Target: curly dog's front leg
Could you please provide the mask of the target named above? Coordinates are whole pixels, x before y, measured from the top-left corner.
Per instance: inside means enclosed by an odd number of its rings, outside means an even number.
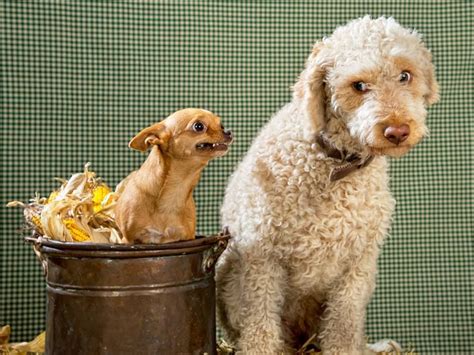
[[[285,346],[282,335],[281,316],[281,310],[284,302],[285,284],[285,273],[279,263],[267,257],[257,257],[253,256],[247,259],[242,263],[241,278],[241,305],[238,317],[240,325],[240,337],[237,345],[240,353],[247,354],[273,354],[285,352]]]
[[[321,326],[322,331],[319,336],[321,343],[323,354],[354,355],[365,353],[365,336],[364,329],[365,323],[366,307],[374,289],[376,270],[376,256],[364,258],[357,266],[352,266],[350,269],[327,296],[326,307]]]

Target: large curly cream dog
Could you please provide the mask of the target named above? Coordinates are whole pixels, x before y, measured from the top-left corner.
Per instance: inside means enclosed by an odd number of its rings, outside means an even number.
[[[222,209],[222,225],[228,226],[234,237],[228,249],[221,258],[217,270],[218,298],[218,317],[229,339],[244,353],[272,354],[297,348],[310,336],[317,332],[323,352],[339,354],[358,354],[364,350],[364,326],[366,306],[375,287],[376,265],[380,247],[389,228],[394,202],[388,188],[387,163],[385,156],[403,156],[428,133],[425,125],[426,107],[438,101],[438,89],[430,54],[416,32],[403,28],[392,18],[371,19],[367,16],[336,29],[333,35],[316,44],[294,89],[293,100],[279,111],[264,128],[231,178]]]

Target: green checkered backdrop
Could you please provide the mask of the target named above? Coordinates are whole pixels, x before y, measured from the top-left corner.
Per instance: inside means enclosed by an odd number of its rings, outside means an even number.
[[[180,108],[203,107],[220,114],[226,127],[234,131],[236,141],[227,157],[213,161],[205,171],[195,194],[198,211],[198,229],[200,233],[213,233],[219,230],[219,209],[228,177],[260,128],[290,97],[289,87],[295,80],[315,40],[331,33],[336,26],[365,14],[393,16],[404,25],[419,30],[432,50],[442,91],[442,101],[431,109],[428,122],[432,136],[402,160],[392,161],[391,185],[398,202],[393,228],[382,254],[376,292],[369,308],[366,328],[371,339],[392,338],[422,353],[474,353],[473,271],[474,266],[472,150],[473,122],[473,4],[469,1],[294,1],[236,2],[216,1],[102,2],[46,1],[0,2],[2,151],[1,205],[12,199],[26,200],[37,191],[44,195],[57,186],[52,177],[65,177],[82,170],[83,163],[91,161],[95,170],[112,186],[142,162],[145,156],[127,148],[127,141],[140,129]],[[30,247],[26,246],[18,234],[22,219],[20,211],[1,207],[0,324],[12,324],[15,340],[27,340],[44,329],[45,286],[40,268]]]

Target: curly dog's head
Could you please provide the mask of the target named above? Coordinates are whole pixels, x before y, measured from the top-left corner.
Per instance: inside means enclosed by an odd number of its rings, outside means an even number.
[[[294,88],[294,96],[304,108],[316,131],[325,131],[337,147],[374,155],[386,155],[398,157],[406,153],[426,135],[428,130],[425,124],[426,108],[438,100],[438,85],[434,76],[434,68],[429,51],[424,45],[419,34],[414,31],[403,28],[392,18],[384,18],[372,19],[367,16],[336,29],[332,35],[317,43],[307,61],[306,66]]]

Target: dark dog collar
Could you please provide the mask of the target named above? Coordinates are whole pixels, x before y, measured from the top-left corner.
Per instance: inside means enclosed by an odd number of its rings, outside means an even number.
[[[332,146],[330,142],[326,137],[322,131],[316,138],[316,141],[326,155],[327,157],[335,159],[340,161],[342,165],[334,167],[331,171],[329,178],[330,178],[330,181],[336,181],[350,174],[355,171],[363,168],[367,166],[371,163],[375,156],[370,156],[364,160],[359,154],[348,154],[348,152],[344,150],[340,150]]]

